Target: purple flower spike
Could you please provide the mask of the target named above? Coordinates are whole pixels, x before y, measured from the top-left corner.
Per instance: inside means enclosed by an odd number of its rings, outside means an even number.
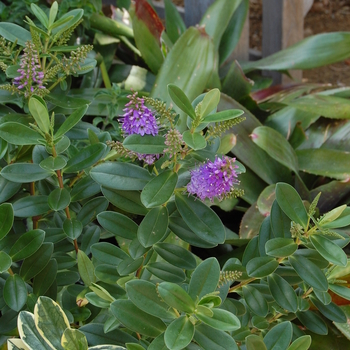
[[[201,200],[210,199],[212,202],[215,197],[220,200],[233,190],[233,185],[240,183],[237,179],[237,173],[234,169],[238,168],[238,166],[234,164],[236,159],[225,156],[221,158],[217,157],[214,162],[208,161],[192,171],[191,172],[191,179],[187,186],[187,190],[190,194],[197,195]]]

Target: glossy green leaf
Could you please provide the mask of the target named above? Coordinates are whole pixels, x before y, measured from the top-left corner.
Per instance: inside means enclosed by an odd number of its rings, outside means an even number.
[[[333,302],[328,303],[330,304],[325,305],[315,297],[311,296],[310,299],[311,301],[318,310],[327,318],[334,322],[342,323],[346,323],[347,321],[347,317],[341,308]]]
[[[137,307],[129,300],[116,300],[110,305],[110,310],[115,317],[126,327],[134,331],[144,335],[152,337],[156,337],[160,334],[165,331],[166,327],[163,321],[159,318],[146,313]]]
[[[265,246],[266,254],[271,256],[278,257],[286,257],[294,254],[298,247],[297,245],[292,238],[274,238],[266,242]]]
[[[44,269],[37,275],[35,276],[33,286],[33,293],[37,295],[37,296],[44,295],[49,289],[51,285],[55,282],[57,273],[58,265],[55,259],[51,259]]]
[[[247,272],[250,277],[261,278],[265,277],[273,273],[277,268],[279,264],[278,263],[274,258],[266,257],[256,257],[249,261],[246,266]]]
[[[50,119],[48,111],[46,104],[42,98],[37,96],[32,96],[29,100],[28,106],[29,110],[29,111],[35,120],[40,130],[46,134],[50,133]]]
[[[311,344],[312,340],[310,335],[305,335],[298,338],[289,346],[287,350],[308,350]]]
[[[243,110],[234,109],[230,109],[232,110],[227,110],[212,114],[209,115],[205,117],[202,121],[203,123],[215,122],[220,122],[230,120],[238,117],[245,113],[244,112]]]
[[[262,338],[256,335],[252,334],[250,335],[248,335],[245,339],[247,350],[267,350],[266,346]]]
[[[285,214],[293,221],[301,225],[305,230],[308,222],[308,216],[306,210],[302,201],[298,193],[293,187],[288,184],[284,183],[277,183],[276,188],[276,199],[279,205]]]
[[[12,205],[9,203],[4,203],[0,205],[0,240],[4,238],[9,232],[12,227],[14,219],[14,213]]]
[[[163,153],[165,146],[164,142],[165,140],[163,136],[155,135],[157,136],[147,135],[142,136],[137,134],[133,134],[126,137],[123,142],[123,146],[127,149],[137,153],[146,154],[156,154]]]
[[[70,328],[69,322],[66,315],[61,308],[56,302],[49,298],[44,296],[40,296],[35,306],[34,311],[35,323],[41,336],[55,349],[59,350],[63,349],[60,342],[62,336],[66,328]]]
[[[79,212],[77,216],[77,220],[81,222],[83,226],[85,226],[95,219],[97,215],[107,209],[109,202],[103,196],[99,196],[91,199],[87,202],[84,205]]]
[[[193,134],[190,130],[188,130],[183,133],[183,140],[188,146],[194,150],[199,150],[203,149],[207,146],[207,142],[204,137],[204,136],[199,133],[194,132]]]
[[[59,156],[55,157],[49,156],[39,163],[40,167],[41,167],[45,170],[52,171],[59,170],[65,167],[67,163],[65,159],[63,157]]]
[[[195,305],[194,302],[188,293],[182,288],[178,285],[174,283],[168,282],[163,282],[158,285],[157,290],[159,294],[165,303],[171,307],[184,312],[189,313],[193,313],[195,309]]]
[[[43,243],[39,249],[33,254],[29,257],[24,260],[21,266],[20,272],[20,276],[26,281],[34,277],[43,270],[50,260],[53,252],[53,243]]]
[[[121,261],[130,258],[128,257],[130,256],[117,246],[107,242],[98,242],[100,243],[96,243],[91,246],[91,251],[94,257],[95,258],[102,263],[111,265],[118,266]]]
[[[22,260],[32,255],[39,249],[43,242],[45,237],[45,232],[39,229],[35,229],[27,232],[20,236],[20,237],[14,244],[11,248],[9,254],[14,262]]]
[[[345,286],[336,284],[331,284],[330,282],[329,287],[329,289],[334,293],[340,296],[345,299],[350,300],[350,288],[349,288]]]
[[[250,310],[255,314],[259,316],[264,317],[267,315],[268,311],[268,305],[265,299],[261,293],[255,288],[249,285],[245,285],[247,286],[243,286],[242,290],[245,301],[247,304]]]
[[[173,4],[171,0],[166,0],[164,1],[165,9],[165,13],[166,31],[169,37],[174,44],[176,41],[186,29],[186,26],[180,14],[177,10],[175,5]]]
[[[201,119],[202,119],[209,115],[214,109],[215,111],[220,100],[220,93],[219,89],[215,88],[207,92],[201,102],[200,115]]]
[[[216,329],[226,331],[234,331],[240,328],[241,325],[239,319],[235,315],[228,311],[219,309],[212,309],[213,315],[210,317],[199,312],[196,313],[197,318],[206,324]]]
[[[66,235],[71,239],[74,240],[78,238],[81,234],[83,229],[83,226],[81,222],[75,218],[71,219],[69,219],[67,218],[63,223],[63,230]]]
[[[159,206],[167,202],[173,194],[175,188],[178,180],[177,174],[170,170],[167,170],[162,173],[150,181],[144,188],[141,194],[141,201],[146,208],[151,208]]]
[[[121,277],[117,271],[116,267],[112,265],[106,264],[99,264],[95,269],[95,276],[101,281],[111,284],[115,284],[120,277]]]
[[[144,311],[154,316],[164,319],[172,319],[176,317],[176,315],[162,299],[158,296],[157,292],[156,285],[148,281],[135,279],[128,282],[125,285],[128,296],[133,303],[139,308]]]
[[[167,88],[168,90],[169,95],[174,103],[184,112],[192,119],[194,120],[196,117],[195,111],[190,101],[184,92],[177,86],[173,84],[168,84]]]
[[[13,144],[20,145],[33,145],[45,143],[45,140],[38,132],[27,126],[17,122],[5,122],[0,125],[0,137],[6,141]]]
[[[221,221],[215,212],[200,201],[191,196],[176,194],[175,196],[175,200],[177,208],[185,222],[198,237],[210,243],[217,244],[223,243],[226,235],[224,227]]]
[[[107,163],[101,164],[93,168],[90,172],[91,177],[99,184],[108,188],[120,190],[142,190],[147,183],[153,178],[146,169],[140,167],[132,164],[126,163],[109,162]]]
[[[122,214],[115,212],[106,211],[98,214],[97,219],[99,223],[102,227],[116,236],[119,236],[130,240],[135,239],[137,235],[138,225],[128,217]]]
[[[96,277],[94,273],[94,266],[90,259],[88,257],[83,251],[79,250],[77,254],[78,270],[81,277],[81,278],[86,286],[90,286],[92,283],[96,283]]]
[[[21,187],[22,184],[13,182],[6,179],[2,176],[0,174],[0,203],[2,203],[6,201],[11,198],[14,194],[16,194]],[[1,236],[1,227],[0,229],[0,238]],[[1,213],[1,208],[0,211]]]
[[[171,264],[180,268],[191,270],[196,268],[196,260],[193,254],[189,251],[178,245],[163,242],[159,242],[153,246],[153,249],[165,260]]]
[[[11,266],[12,264],[12,260],[10,256],[5,252],[4,251],[0,251],[0,273],[6,272]]]
[[[273,233],[276,238],[292,238],[290,230],[291,224],[291,220],[283,211],[278,204],[278,203],[275,199],[274,201],[271,208],[271,213],[270,218],[271,226]]]
[[[322,270],[316,265],[312,262],[302,256],[297,256],[293,255],[293,256],[288,257],[289,262],[300,277],[307,283],[312,287],[318,290],[323,291],[328,291],[328,284],[327,279],[324,274]]]
[[[14,216],[21,217],[28,217],[37,216],[46,213],[50,210],[48,203],[48,197],[41,195],[37,195],[35,196],[29,196],[21,198],[13,203]]]
[[[175,350],[179,350],[185,348],[191,341],[195,332],[195,328],[193,324],[187,316],[183,315],[171,322],[167,328],[164,335],[164,339],[166,346],[170,349]]]
[[[56,18],[58,10],[58,4],[56,0],[51,6],[49,14],[49,27],[53,24]]]
[[[273,274],[268,277],[268,284],[271,294],[275,300],[282,308],[294,313],[298,310],[298,303],[297,296],[294,290],[291,286],[287,281],[277,274]]]
[[[57,188],[53,191],[52,191],[48,197],[48,203],[51,209],[57,211],[65,209],[70,203],[70,195],[67,189],[63,188]]]
[[[165,234],[167,230],[168,226],[168,212],[167,208],[162,206],[163,207],[156,207],[149,211],[140,224],[138,228],[137,235],[138,239],[143,246],[147,248],[160,241]]]
[[[77,201],[91,197],[100,192],[101,189],[99,184],[98,184],[93,180],[92,180],[90,176],[86,176],[75,184],[70,193],[72,203],[73,202]]]
[[[126,276],[131,274],[137,271],[142,265],[144,260],[142,256],[138,258],[137,258],[134,260],[133,258],[129,257],[128,258],[123,260],[118,266],[117,269],[118,273],[122,276]]]
[[[62,347],[66,350],[86,350],[88,349],[88,345],[87,340],[85,336],[82,332],[77,329],[75,329],[67,328],[64,332],[61,339],[61,343]]]
[[[14,23],[13,23],[4,22],[0,23],[0,35],[6,39],[7,40],[14,43],[15,42],[20,45],[24,47],[26,42],[32,40],[32,37],[29,31]]]
[[[55,139],[58,139],[74,127],[82,118],[86,112],[88,108],[88,104],[84,106],[77,109],[67,118],[54,135]]]
[[[319,316],[314,312],[307,310],[309,311],[301,312],[297,312],[296,314],[300,322],[307,328],[311,331],[317,334],[324,335],[328,334],[328,329],[326,324],[320,316]]]
[[[291,341],[293,332],[292,325],[289,321],[288,321],[277,324],[276,326],[275,326],[265,335],[264,340],[267,350],[268,350],[288,349],[287,348]]]
[[[43,169],[37,164],[33,163],[15,163],[5,166],[1,171],[1,175],[6,179],[13,182],[20,183],[24,183],[35,182],[39,180],[45,179],[53,174],[53,173]]]
[[[183,282],[186,278],[186,276],[183,270],[177,267],[165,262],[154,262],[147,265],[146,264],[146,269],[161,280],[175,283],[179,283]]]
[[[189,286],[189,294],[193,300],[200,300],[203,296],[215,291],[218,285],[219,280],[220,276],[220,267],[218,261],[213,257],[205,260],[198,265],[195,270],[192,274]]]
[[[21,277],[16,274],[8,277],[5,284],[3,291],[3,297],[6,303],[11,309],[16,311],[20,311],[25,304],[27,299],[27,289],[25,283]]]

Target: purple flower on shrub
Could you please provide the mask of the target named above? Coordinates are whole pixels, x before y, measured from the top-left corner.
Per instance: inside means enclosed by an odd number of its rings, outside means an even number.
[[[214,198],[222,199],[235,189],[232,187],[240,182],[237,179],[237,172],[234,170],[239,167],[233,163],[235,163],[235,158],[230,158],[226,156],[218,157],[213,162],[209,160],[197,168],[191,171],[191,179],[187,186],[187,190],[190,194],[197,195],[202,200],[209,198],[212,202]]]

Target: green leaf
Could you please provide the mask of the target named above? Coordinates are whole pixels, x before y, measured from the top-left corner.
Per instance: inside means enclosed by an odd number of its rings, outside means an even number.
[[[46,213],[50,210],[48,203],[48,197],[41,195],[37,195],[35,196],[29,196],[21,198],[13,203],[14,216],[19,217],[28,217],[37,216]]]
[[[45,170],[41,168],[38,164],[32,163],[14,163],[16,164],[11,164],[4,167],[1,171],[1,175],[6,179],[13,182],[20,183],[24,183],[35,182],[46,178],[52,175],[52,173]]]
[[[350,289],[347,287],[342,285],[334,284],[329,284],[329,289],[334,293],[340,296],[345,299],[350,300]]]
[[[63,223],[63,227],[62,227],[64,232],[70,239],[74,240],[78,238],[81,234],[83,229],[83,224],[78,220],[76,218],[70,219],[67,218]]]
[[[0,24],[0,36],[4,37],[7,40],[11,42],[17,42],[19,45],[24,47],[26,42],[32,40],[32,37],[29,31],[16,24],[4,22],[3,22],[1,23]]]
[[[90,286],[92,283],[96,283],[96,277],[94,273],[94,266],[90,259],[88,257],[83,251],[79,250],[77,254],[78,268],[79,273],[81,277],[81,278],[86,286]]]
[[[242,287],[243,296],[250,310],[255,314],[259,316],[264,317],[267,315],[268,311],[268,305],[265,299],[261,293],[255,288],[249,285],[246,285]]]
[[[195,270],[192,274],[191,279],[189,285],[189,294],[193,300],[200,300],[204,296],[215,291],[218,285],[219,280],[220,276],[220,266],[218,262],[215,258],[212,257],[205,260],[198,265]]]
[[[135,279],[128,282],[125,284],[127,294],[130,299],[137,307],[146,312],[156,317],[164,319],[175,319],[176,315],[163,300],[159,297],[157,292],[156,285],[148,281]]]
[[[241,324],[239,320],[235,315],[228,311],[219,309],[212,309],[213,315],[210,317],[199,312],[199,309],[196,315],[199,320],[200,320],[206,324],[216,329],[226,331],[234,331],[240,328]]]
[[[193,133],[189,130],[186,130],[183,134],[183,141],[190,147],[194,150],[200,150],[206,147],[207,146],[207,142],[204,137],[204,136],[199,133]]]
[[[91,246],[91,251],[94,257],[95,258],[99,261],[104,264],[110,264],[108,265],[118,266],[120,262],[124,260],[129,258],[129,255],[122,250],[118,247],[110,243],[104,242],[98,242],[100,243],[96,243]]]
[[[16,274],[9,276],[6,280],[5,285],[3,291],[3,298],[6,303],[11,309],[16,311],[20,311],[25,304],[27,300],[27,290],[26,285],[22,278]]]
[[[85,176],[85,177],[76,183],[75,184],[70,193],[72,203],[73,202],[74,202],[91,197],[100,192],[101,189],[99,184],[98,184],[93,180],[92,180],[90,176]]]
[[[0,137],[6,141],[12,144],[19,145],[33,145],[45,143],[45,139],[36,131],[27,126],[20,123],[14,122],[5,122],[0,125]]]
[[[238,117],[245,113],[244,112],[243,110],[234,109],[230,109],[232,110],[227,110],[212,114],[209,115],[205,117],[202,121],[203,123],[218,122],[230,120]]]
[[[328,291],[328,284],[327,279],[324,274],[322,270],[316,265],[312,262],[302,256],[294,256],[296,255],[288,257],[288,259],[293,268],[302,279],[312,287],[320,291]]]
[[[164,142],[165,140],[163,136],[155,135],[157,136],[147,135],[142,136],[137,134],[133,134],[126,137],[123,142],[123,146],[127,149],[137,153],[146,154],[156,154],[163,153],[165,146]]]
[[[17,183],[10,181],[6,179],[0,175],[0,203],[2,203],[6,201],[11,198],[14,194],[16,194],[21,187],[22,185],[21,183]],[[0,225],[0,240],[1,238],[1,227]],[[0,219],[1,217],[1,208],[0,210]],[[1,220],[0,220],[1,223],[3,221]]]
[[[187,316],[183,315],[171,322],[167,328],[164,335],[164,340],[166,345],[169,349],[176,350],[180,350],[186,347],[191,341],[195,332],[195,328],[193,324]]]
[[[74,111],[64,122],[57,131],[53,137],[57,140],[75,126],[82,118],[85,114],[88,108],[88,104],[84,106],[79,108]],[[64,16],[60,17],[63,18],[63,17]]]
[[[85,336],[82,332],[77,329],[73,329],[67,328],[64,332],[61,339],[61,343],[62,347],[66,350],[86,350],[88,349],[88,345],[87,340]]]
[[[201,103],[200,114],[201,119],[202,119],[209,115],[214,109],[215,111],[220,100],[220,93],[219,89],[215,88],[206,93]]]
[[[262,338],[256,335],[250,334],[252,335],[248,335],[245,339],[247,350],[267,350],[265,343],[264,343]]]
[[[347,256],[343,250],[335,243],[329,239],[321,235],[317,234],[310,235],[310,240],[313,245],[318,252],[327,260],[333,264],[345,267],[347,264]]]
[[[52,210],[57,211],[65,209],[69,205],[71,200],[69,191],[67,189],[63,188],[57,188],[51,192],[48,197],[48,204]]]
[[[43,270],[50,260],[53,252],[53,243],[43,243],[39,249],[33,254],[29,257],[24,260],[21,266],[20,275],[23,279],[25,281],[29,280],[34,277]]]
[[[296,314],[300,322],[307,328],[311,331],[317,334],[324,335],[328,333],[327,325],[326,324],[320,316],[313,312],[308,310],[309,311],[301,312],[297,312]]]
[[[139,241],[145,248],[150,247],[162,239],[166,233],[168,226],[168,211],[166,207],[160,206],[162,207],[157,207],[150,210],[140,224],[138,228],[137,235]]]
[[[276,199],[280,207],[287,216],[293,221],[299,224],[306,230],[308,221],[308,216],[306,210],[302,201],[298,193],[293,187],[288,184],[284,183],[277,183],[276,188]]]
[[[98,165],[91,170],[90,173],[91,177],[99,184],[108,188],[120,190],[142,190],[147,183],[153,178],[147,170],[133,164],[125,163],[110,162]]]
[[[271,256],[278,257],[286,257],[294,254],[298,247],[294,240],[290,238],[273,238],[266,242],[265,246],[266,254]]]
[[[192,119],[194,120],[196,117],[195,111],[190,101],[184,92],[177,86],[173,84],[168,84],[167,88],[168,90],[169,95],[174,103],[184,112]]]
[[[9,203],[4,203],[0,205],[0,240],[2,240],[8,234],[12,227],[14,219],[14,213],[12,205]]]
[[[328,303],[330,304],[325,305],[320,301],[316,298],[312,296],[310,296],[310,300],[319,311],[327,318],[334,322],[342,323],[346,323],[347,321],[347,317],[341,308],[333,302]]]
[[[46,158],[39,163],[40,167],[44,169],[44,170],[53,171],[59,170],[65,167],[67,163],[67,162],[62,156],[54,157],[50,156]]]
[[[179,283],[183,282],[186,278],[186,276],[183,270],[177,267],[165,262],[154,262],[146,265],[146,269],[151,273],[162,280],[175,283]]]
[[[311,344],[312,340],[310,335],[305,335],[298,338],[289,346],[287,350],[308,350]]]
[[[38,6],[34,3],[31,3],[31,10],[32,10],[34,14],[41,23],[46,29],[49,27],[49,21],[47,16],[43,10]]]
[[[153,208],[161,205],[167,202],[173,194],[175,188],[178,180],[177,174],[170,170],[166,170],[150,181],[144,188],[141,194],[141,201],[145,206],[147,208]]]
[[[168,282],[163,282],[158,285],[157,290],[159,294],[165,303],[171,307],[183,312],[192,314],[195,310],[195,306],[194,302],[188,293],[178,285],[174,283]]]
[[[66,30],[72,27],[83,17],[84,11],[83,9],[74,9],[68,12],[67,12],[57,21],[54,24],[51,28],[53,34],[63,33]],[[66,20],[69,19],[68,21]]]
[[[49,134],[50,130],[50,119],[48,111],[46,104],[43,99],[37,96],[32,96],[29,100],[29,101],[28,105],[29,111],[35,120],[40,130],[46,134]]]
[[[37,275],[35,276],[33,286],[33,293],[37,295],[37,296],[44,295],[49,289],[54,282],[55,282],[57,273],[58,265],[56,260],[55,259],[51,259],[44,269]]]
[[[66,328],[70,328],[70,325],[66,315],[58,304],[54,301],[48,297],[40,296],[35,306],[34,311],[35,323],[38,330],[41,336],[55,349],[59,350],[63,349],[60,341],[63,334]]]
[[[134,260],[133,258],[129,257],[128,258],[123,260],[118,266],[117,269],[118,273],[122,276],[127,276],[135,272],[142,266],[144,258],[141,255],[140,257]]]
[[[193,254],[189,251],[180,246],[174,244],[159,242],[152,247],[157,253],[159,255],[165,260],[171,264],[178,267],[183,269],[192,270],[196,268],[196,260]]]
[[[292,325],[289,321],[284,322],[280,323],[279,324],[275,326],[265,335],[264,340],[267,350],[287,349],[292,339],[293,330]]]
[[[43,242],[45,237],[45,232],[39,229],[35,229],[27,232],[21,235],[19,239],[15,242],[10,251],[9,254],[11,257],[13,262],[16,262],[25,259],[33,254],[39,249]]]
[[[250,277],[261,278],[265,277],[273,273],[277,268],[279,264],[278,263],[274,258],[266,257],[255,257],[248,262],[246,266],[247,272]]]
[[[137,307],[129,300],[116,300],[110,305],[110,310],[115,317],[126,327],[134,331],[144,335],[152,337],[156,337],[160,334],[165,331],[166,327],[163,321],[159,318],[151,315],[141,310]]]
[[[97,219],[99,223],[102,227],[116,236],[122,237],[131,240],[137,237],[137,232],[138,228],[137,224],[128,217],[122,214],[115,212],[105,211],[97,215]]]
[[[176,194],[175,196],[175,200],[177,208],[185,222],[198,237],[210,243],[217,244],[223,243],[226,235],[224,227],[221,221],[215,212],[200,201],[191,196]]]
[[[54,1],[52,5],[51,6],[49,14],[49,23],[48,27],[50,28],[54,22],[56,18],[58,10],[58,5],[57,1]]]
[[[166,0],[164,1],[165,9],[165,13],[166,31],[169,37],[173,43],[175,43],[177,39],[181,36],[186,29],[186,26],[181,16],[176,7],[171,1],[172,0]]]
[[[109,202],[103,196],[99,196],[91,199],[87,202],[84,205],[79,212],[77,216],[77,220],[81,222],[83,226],[85,226],[95,219],[97,215],[107,209]]]
[[[10,256],[6,253],[4,251],[0,251],[0,273],[6,272],[11,266],[12,264],[12,260]]]
[[[298,310],[298,303],[297,296],[294,290],[291,286],[287,281],[277,274],[273,274],[268,277],[268,284],[271,294],[275,300],[282,308],[294,313]]]

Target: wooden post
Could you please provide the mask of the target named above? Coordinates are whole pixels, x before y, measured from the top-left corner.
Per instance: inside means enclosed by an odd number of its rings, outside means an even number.
[[[298,42],[303,39],[304,32],[303,28],[304,22],[304,0],[263,0],[263,22],[262,55],[265,57],[290,46]],[[269,72],[268,75],[272,77],[274,84],[286,83],[292,81],[287,77],[283,76],[277,72]],[[302,71],[290,71],[294,81],[301,81],[302,77]]]
[[[185,12],[185,23],[187,27],[192,26],[193,26],[199,23],[207,9],[214,1],[215,0],[184,0]]]

